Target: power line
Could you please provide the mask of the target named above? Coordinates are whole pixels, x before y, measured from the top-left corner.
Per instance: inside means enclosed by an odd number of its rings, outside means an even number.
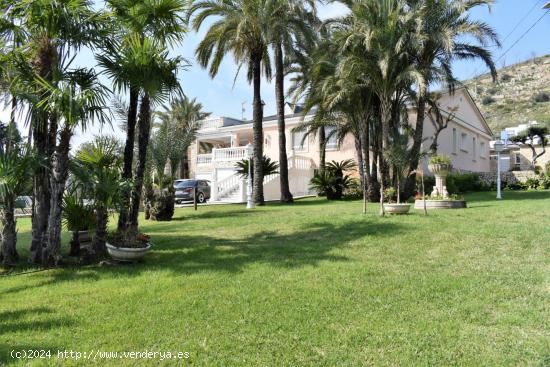
[[[501,43],[504,43],[517,29],[523,22],[533,11],[535,9],[536,9],[543,0],[538,0],[534,5],[527,13],[504,38]]]
[[[539,23],[550,11],[550,9],[547,10],[547,11],[542,14],[542,16],[537,19],[520,37],[509,47],[502,53],[498,59],[494,61],[495,64],[503,58],[510,51]],[[474,75],[469,79],[471,79],[476,76],[475,75],[477,72],[477,68],[474,72]]]

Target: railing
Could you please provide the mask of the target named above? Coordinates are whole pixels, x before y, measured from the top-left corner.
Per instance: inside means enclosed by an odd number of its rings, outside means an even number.
[[[200,121],[200,130],[207,130],[216,129],[223,126],[223,118],[215,118],[211,119],[208,119]]]
[[[246,147],[232,147],[234,148],[229,148],[213,149],[213,160],[218,161],[238,161],[246,158]]]
[[[291,168],[307,170],[311,169],[311,160],[308,158],[296,156],[295,157],[291,157],[288,161],[289,161],[288,168],[291,169]]]
[[[212,163],[212,154],[198,154],[197,157],[197,164],[200,165],[208,165]]]
[[[218,198],[222,198],[233,191],[237,189],[241,180],[241,178],[238,174],[234,174],[230,176],[217,182]]]

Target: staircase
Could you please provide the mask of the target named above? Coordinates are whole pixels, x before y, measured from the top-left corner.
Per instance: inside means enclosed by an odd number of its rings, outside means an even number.
[[[212,201],[235,203],[241,203],[246,201],[247,193],[247,181],[235,173],[230,176],[216,182],[212,182]],[[288,159],[288,163],[290,190],[297,196],[309,195],[309,181],[313,175],[313,169],[311,160],[307,157],[293,156]],[[264,196],[266,200],[276,200],[280,198],[279,173],[264,176]]]

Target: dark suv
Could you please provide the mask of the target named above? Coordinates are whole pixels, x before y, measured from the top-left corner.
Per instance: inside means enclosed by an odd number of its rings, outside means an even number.
[[[176,180],[174,183],[175,195],[175,199],[176,203],[193,202],[193,191],[195,191],[196,199],[198,203],[204,203],[210,198],[211,190],[209,181],[205,180],[186,179],[184,180]]]

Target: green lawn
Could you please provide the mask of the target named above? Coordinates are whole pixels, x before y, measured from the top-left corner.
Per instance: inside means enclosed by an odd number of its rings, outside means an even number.
[[[152,235],[155,247],[143,263],[135,265],[54,270],[0,278],[0,363],[13,364],[83,365],[84,361],[57,360],[57,350],[90,351],[189,351],[189,360],[162,362],[170,365],[257,366],[459,365],[463,366],[550,365],[550,192],[540,192],[504,192],[505,200],[498,202],[488,193],[468,195],[470,209],[432,212],[426,218],[418,212],[408,216],[377,218],[377,207],[371,203],[368,216],[361,215],[361,201],[328,203],[318,199],[303,200],[291,206],[272,205],[247,212],[243,206],[216,206],[177,210],[173,223],[144,223],[143,230]],[[13,360],[9,355],[11,350],[47,349],[56,354],[50,360]],[[96,360],[96,365],[158,365],[159,360]],[[29,220],[20,220],[20,247],[28,247]]]

